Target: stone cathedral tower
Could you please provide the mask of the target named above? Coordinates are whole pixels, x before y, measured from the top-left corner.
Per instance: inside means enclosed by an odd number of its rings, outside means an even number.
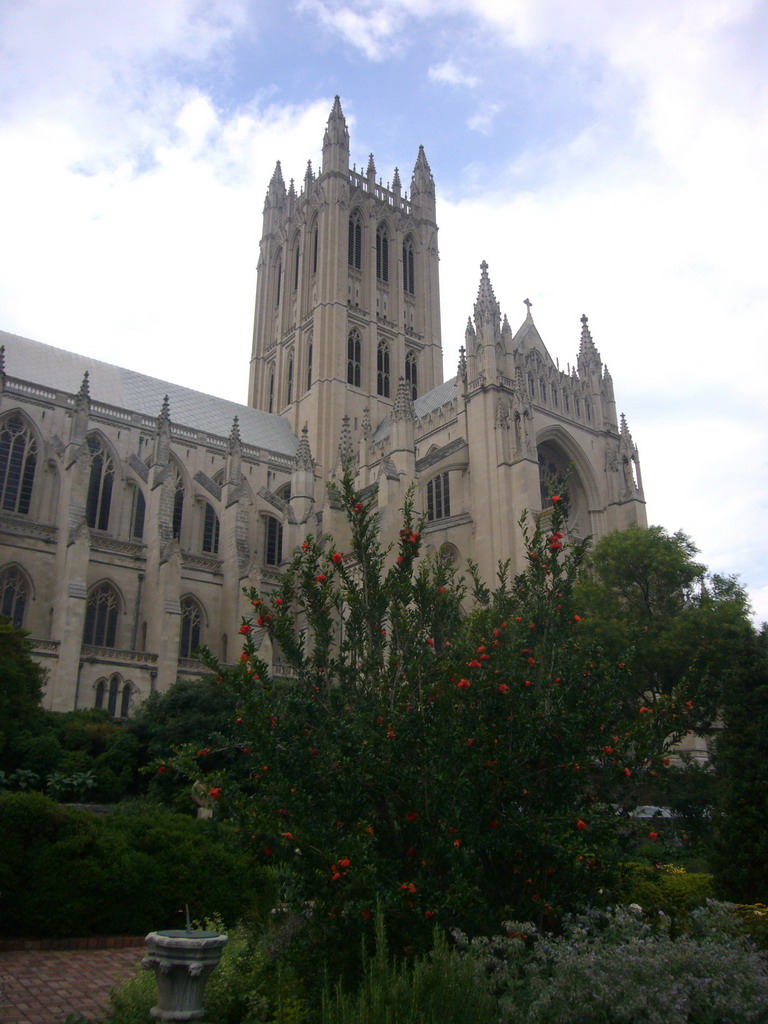
[[[316,176],[309,164],[299,193],[292,180],[286,189],[279,161],[267,190],[260,252],[249,395],[251,406],[286,417],[297,434],[306,425],[320,476],[329,476],[336,461],[342,417],[347,415],[352,436],[357,436],[366,418],[375,425],[391,413],[400,377],[408,382],[413,399],[442,383],[437,234],[434,181],[423,148],[419,148],[408,195],[403,190],[398,170],[386,187],[377,176],[372,153],[365,174],[350,166],[349,133],[337,96],[323,138],[322,169]]]
[[[30,632],[35,655],[48,671],[46,706],[59,710],[101,706],[120,719],[151,692],[206,673],[193,654],[202,642],[225,662],[235,657],[240,619],[251,612],[242,587],[276,587],[292,554],[308,534],[331,534],[344,550],[346,527],[326,488],[346,458],[353,461],[358,489],[377,496],[382,542],[395,540],[406,494],[424,518],[422,551],[464,565],[471,558],[490,581],[500,560],[521,571],[526,556],[518,523],[523,512],[546,517],[553,481],[567,502],[569,540],[646,522],[638,454],[624,416],[617,414],[613,382],[595,344],[586,316],[574,321],[575,362],[565,370],[551,357],[534,323],[530,302],[516,332],[496,300],[487,265],[482,262],[476,300],[467,324],[456,377],[443,381],[434,180],[423,149],[419,149],[407,192],[396,168],[387,186],[378,177],[372,155],[364,173],[351,166],[348,128],[337,97],[326,126],[319,174],[308,164],[302,185],[285,184],[279,163],[268,186],[260,248],[248,402],[245,406],[0,331],[0,612]]]

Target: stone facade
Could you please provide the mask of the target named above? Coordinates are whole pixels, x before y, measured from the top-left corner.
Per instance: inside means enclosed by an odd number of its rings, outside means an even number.
[[[190,655],[200,641],[225,661],[236,656],[239,618],[248,611],[241,588],[273,586],[283,563],[307,533],[331,533],[342,546],[346,527],[327,498],[327,486],[351,457],[361,489],[377,485],[383,538],[394,539],[409,486],[425,516],[424,549],[464,563],[470,557],[490,579],[500,559],[521,570],[524,555],[518,522],[524,511],[544,515],[553,483],[567,496],[570,537],[596,536],[646,520],[638,455],[624,417],[617,417],[612,381],[582,316],[577,363],[566,373],[550,358],[529,310],[516,333],[500,310],[484,263],[455,378],[443,382],[434,181],[422,148],[406,195],[397,170],[387,187],[378,180],[372,155],[365,174],[350,166],[348,129],[337,98],[328,120],[319,174],[308,164],[302,189],[286,188],[279,163],[266,192],[247,407],[0,332],[5,355],[0,370],[0,612],[11,615],[32,634],[36,655],[48,670],[46,705],[57,710],[103,705],[118,718],[154,689],[203,671]]]

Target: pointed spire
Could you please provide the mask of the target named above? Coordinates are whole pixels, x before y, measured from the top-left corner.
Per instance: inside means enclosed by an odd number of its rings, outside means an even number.
[[[337,94],[327,124],[323,141],[323,157],[322,168],[323,172],[332,171],[340,171],[347,173],[349,166],[349,135],[344,115],[341,106],[339,97]]]
[[[300,470],[304,470],[311,473],[314,471],[314,464],[308,439],[308,425],[305,423],[302,429],[301,435],[295,457],[295,469]]]
[[[89,372],[85,371],[79,390],[74,398],[74,412],[71,437],[75,443],[79,443],[84,439],[87,432],[91,405],[89,379]]]
[[[340,461],[343,466],[347,465],[353,457],[352,443],[350,427],[350,418],[346,413],[342,420],[342,426],[338,451]]]
[[[278,160],[268,187],[265,203],[265,207],[274,204],[279,205],[284,199],[286,195],[286,191],[281,166],[281,162]]]
[[[5,346],[0,344],[0,378],[4,379],[6,375],[5,358]]]
[[[241,437],[239,425],[239,419],[236,415],[233,420],[232,426],[228,441],[228,451],[231,451],[237,447],[239,448],[241,444]]]
[[[392,190],[396,192],[400,191],[402,187],[399,172],[399,168],[395,166],[392,186]]]
[[[579,372],[583,374],[592,369],[601,367],[601,362],[599,353],[594,344],[588,325],[588,318],[585,313],[581,318],[582,325],[578,361]]]
[[[304,180],[305,186],[305,190],[307,190],[314,180],[311,160],[308,160]]]
[[[411,185],[411,191],[412,197],[418,194],[425,194],[434,196],[435,192],[434,180],[432,174],[425,152],[423,145],[420,145],[413,173]]]
[[[481,275],[477,298],[474,308],[474,320],[478,328],[484,323],[490,323],[498,326],[500,322],[500,307],[495,297],[488,273],[488,265],[484,260],[481,264]]]
[[[86,370],[83,377],[80,388],[77,394],[77,398],[90,400],[89,371]]]
[[[367,168],[367,176],[369,183],[375,185],[376,177],[376,170],[373,153],[370,153]]]
[[[158,427],[167,423],[170,423],[170,408],[169,397],[166,393],[163,400],[160,413],[158,419]]]
[[[392,414],[392,421],[415,421],[415,408],[412,396],[411,389],[406,382],[404,377],[400,377]]]
[[[467,379],[467,371],[466,352],[464,346],[461,346],[459,350],[458,377],[465,383]]]
[[[296,198],[296,194],[295,183],[293,178],[291,178],[289,186],[288,193],[289,198]]]
[[[523,301],[527,308],[527,311],[525,321],[526,324],[532,324],[533,322],[531,311],[531,307],[533,303],[527,298]]]

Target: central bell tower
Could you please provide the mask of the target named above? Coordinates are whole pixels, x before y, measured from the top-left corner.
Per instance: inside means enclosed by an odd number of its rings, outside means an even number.
[[[400,378],[404,379],[414,399],[442,383],[437,234],[434,181],[423,147],[419,148],[408,193],[403,192],[397,167],[386,186],[377,177],[372,153],[365,174],[350,165],[348,127],[337,95],[324,133],[321,172],[316,176],[309,161],[299,192],[292,179],[286,189],[279,161],[267,189],[257,275],[256,303],[249,389],[249,405],[287,418],[298,435],[305,427],[321,476],[327,478],[335,465],[344,416],[348,416],[349,442],[357,442],[366,423],[375,426],[392,412]]]

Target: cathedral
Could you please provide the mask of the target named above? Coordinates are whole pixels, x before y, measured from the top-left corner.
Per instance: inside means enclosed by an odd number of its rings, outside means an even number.
[[[552,483],[564,480],[570,537],[599,536],[646,520],[638,454],[624,417],[617,416],[612,380],[582,315],[577,360],[568,373],[559,369],[537,331],[530,310],[516,331],[501,312],[485,262],[481,264],[479,286],[454,377],[443,380],[435,185],[424,149],[420,147],[407,191],[397,169],[384,186],[371,155],[365,171],[351,165],[348,127],[337,96],[328,120],[318,170],[308,162],[301,187],[285,183],[279,162],[268,186],[263,213],[247,406],[225,400],[0,331],[0,611],[29,632],[35,657],[47,671],[45,706],[57,711],[101,706],[119,720],[151,692],[205,673],[193,652],[204,643],[226,664],[239,655],[238,626],[250,609],[241,591],[248,585],[268,592],[303,537],[330,533],[342,547],[346,528],[328,495],[328,485],[351,459],[360,492],[376,492],[383,540],[394,540],[409,487],[424,518],[423,551],[462,565],[471,558],[489,580],[501,559],[520,570],[525,556],[518,522],[524,511],[545,515]],[[264,638],[261,652],[280,675],[279,655]]]

